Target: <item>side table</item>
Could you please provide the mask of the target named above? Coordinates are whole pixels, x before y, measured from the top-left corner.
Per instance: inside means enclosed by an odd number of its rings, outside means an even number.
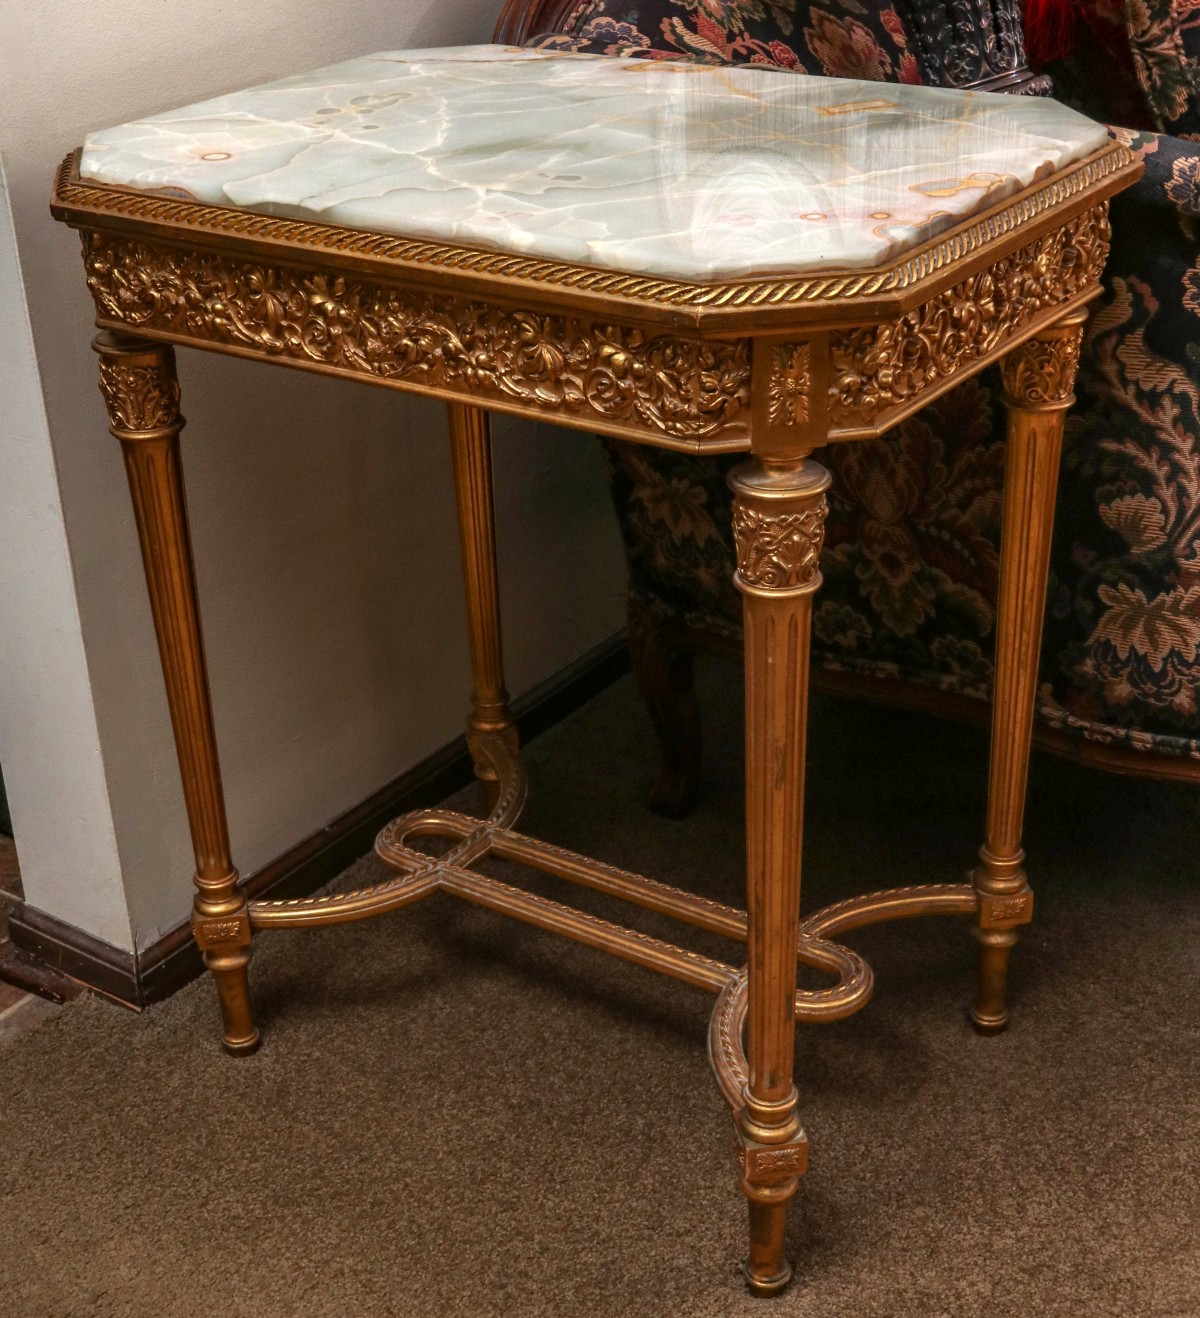
[[[863,1007],[873,991],[870,967],[837,939],[861,925],[928,913],[969,916],[981,954],[973,1021],[984,1033],[1004,1027],[1008,957],[1033,908],[1020,837],[1059,452],[1086,315],[1108,252],[1107,199],[1134,180],[1141,166],[1099,127],[1052,102],[724,69],[476,47],[378,55],[94,135],[58,172],[52,213],[79,230],[98,320],[101,390],[128,469],[196,857],[194,932],[219,993],[225,1048],[242,1055],[259,1046],[247,982],[253,934],[382,915],[440,889],[716,993],[708,1049],[732,1117],[751,1224],[747,1284],[759,1295],[780,1292],[792,1274],[783,1249],[787,1207],[809,1158],[793,1076],[794,1022],[837,1020]],[[397,877],[363,890],[288,901],[247,900],[230,853],[183,488],[175,343],[436,396],[448,402],[474,681],[468,740],[490,813],[482,820],[442,810],[415,811],[384,828],[376,849]],[[516,833],[526,789],[502,672],[488,411],[501,411],[697,454],[748,452],[732,476],[738,584],[745,610],[747,911],[736,910]],[[810,455],[824,444],[876,437],[964,378],[1000,361],[1009,417],[987,836],[970,881],[870,893],[801,918],[800,893],[809,632],[830,476]],[[502,857],[746,944],[745,966],[717,961],[475,872],[486,855]],[[797,990],[797,962],[828,973],[829,987]],[[418,848],[430,836],[451,841],[436,858]]]

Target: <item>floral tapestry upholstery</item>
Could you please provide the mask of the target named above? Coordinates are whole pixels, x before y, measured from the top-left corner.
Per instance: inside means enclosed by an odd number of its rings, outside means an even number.
[[[1155,126],[1160,130],[1193,139],[1200,133],[1200,4],[1195,0],[1127,0],[1118,7],[1113,0],[1103,0],[1090,23],[1093,29],[1106,19],[1118,22],[1124,17],[1132,60]]]
[[[895,9],[873,7],[854,0],[828,0],[824,3],[798,3],[794,0],[584,0],[569,16],[562,33],[539,38],[533,45],[611,55],[685,59],[716,63],[770,64],[796,71],[876,81],[920,82],[920,76],[903,25]]]
[[[1058,93],[1097,118],[1122,109],[1132,129],[1117,129],[1147,164],[1144,180],[1113,202],[1113,252],[1089,324],[1064,449],[1037,706],[1040,721],[1097,742],[1200,761],[1200,147],[1185,139],[1136,130],[1162,124],[1200,137],[1193,50],[1200,56],[1200,0],[1103,1],[1089,11],[1094,33],[1055,74]],[[835,475],[813,634],[814,662],[830,669],[983,699],[990,698],[1004,455],[1004,417],[994,370],[962,385],[879,441],[829,446],[821,456]],[[839,76],[918,79],[897,14],[849,1],[806,6],[749,0],[596,0],[579,6],[558,45],[651,57],[753,60]],[[736,459],[703,459],[606,441],[613,491],[631,571],[631,603],[706,633],[738,634],[741,603],[731,583],[733,556],[726,474]]]

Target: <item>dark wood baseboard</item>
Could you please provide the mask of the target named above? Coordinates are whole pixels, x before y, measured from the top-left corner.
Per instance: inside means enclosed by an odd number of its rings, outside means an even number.
[[[136,998],[137,962],[133,954],[113,946],[22,901],[13,906],[9,918],[10,939],[17,955],[23,955],[57,978],[65,978],[129,1005],[140,1005]]]
[[[464,737],[460,737],[244,880],[244,887],[251,897],[289,898],[311,894],[371,850],[376,834],[395,816],[433,805],[470,783],[474,772]],[[10,938],[18,951],[57,976],[64,976],[136,1010],[168,997],[204,970],[189,922],[184,922],[136,954],[118,949],[23,902],[15,903],[9,915]],[[614,635],[513,702],[523,743],[560,721],[629,671],[630,663],[624,632]]]
[[[7,938],[0,946],[0,983],[7,984],[56,1003],[62,1003],[73,999],[85,991],[84,985],[50,967],[43,961],[17,948]]]

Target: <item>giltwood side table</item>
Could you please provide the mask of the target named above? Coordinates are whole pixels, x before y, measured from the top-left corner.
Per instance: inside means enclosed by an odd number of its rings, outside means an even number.
[[[1108,253],[1107,203],[1141,168],[1097,126],[1053,102],[725,69],[480,47],[377,55],[94,135],[59,171],[52,213],[79,230],[98,320],[101,387],[132,491],[196,856],[194,931],[219,993],[225,1048],[241,1055],[259,1046],[246,975],[255,931],[328,925],[385,913],[440,889],[716,993],[708,1048],[733,1119],[751,1222],[747,1282],[760,1295],[785,1287],[784,1220],[809,1154],[793,1079],[794,1022],[838,1020],[863,1006],[873,990],[870,967],[836,939],[859,926],[923,913],[969,916],[981,951],[974,1021],[984,1032],[1004,1027],[1008,956],[1032,908],[1020,838],[1059,449],[1086,315]],[[376,850],[397,877],[364,890],[290,901],[246,900],[230,855],[180,467],[175,342],[432,395],[448,400],[474,679],[468,741],[491,810],[485,821],[438,809],[411,813],[383,829]],[[748,452],[732,476],[737,576],[745,611],[747,911],[734,910],[514,832],[526,790],[502,674],[488,420],[491,409],[697,454]],[[876,437],[956,383],[998,360],[1003,369],[1009,424],[987,837],[970,882],[870,893],[800,918],[800,890],[809,632],[830,476],[810,455],[820,445]],[[719,962],[474,872],[474,862],[497,855],[747,944],[746,966]],[[829,988],[797,991],[797,962],[828,972]],[[453,844],[435,859],[416,844],[435,835]]]

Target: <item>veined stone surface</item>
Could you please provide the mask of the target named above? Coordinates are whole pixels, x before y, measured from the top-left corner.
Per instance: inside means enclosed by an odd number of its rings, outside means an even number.
[[[481,46],[378,53],[92,134],[83,149],[83,178],[259,212],[693,281],[877,266],[1104,145],[1107,130],[1072,110],[1045,99],[824,78],[748,66],[730,68]]]

